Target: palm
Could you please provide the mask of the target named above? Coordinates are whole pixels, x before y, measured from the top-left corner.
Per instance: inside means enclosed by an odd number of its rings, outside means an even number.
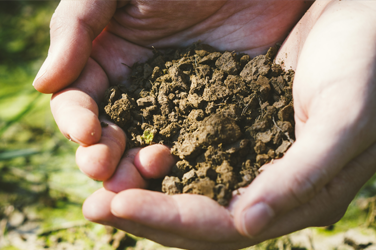
[[[119,8],[115,13],[107,28],[94,42],[92,56],[103,68],[112,84],[126,83],[128,70],[122,63],[130,65],[136,62],[150,57],[152,45],[158,49],[185,46],[200,40],[213,46],[220,50],[234,50],[247,53],[254,56],[264,52],[270,47],[283,40],[304,12],[310,6],[302,2],[277,0],[272,3],[263,1],[163,1],[149,2],[145,4],[137,3]]]

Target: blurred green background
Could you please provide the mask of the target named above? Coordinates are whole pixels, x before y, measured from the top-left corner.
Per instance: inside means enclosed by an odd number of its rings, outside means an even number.
[[[65,139],[60,133],[50,113],[49,104],[50,96],[39,94],[32,86],[33,79],[47,54],[49,43],[49,21],[59,1],[0,1],[0,250],[19,249],[167,249],[146,239],[141,239],[109,227],[105,227],[87,222],[83,217],[81,211],[82,202],[92,192],[101,187],[101,183],[91,180],[81,173],[76,166],[74,156],[77,145]],[[341,221],[331,227],[306,230],[261,244],[251,249],[369,249],[376,244],[376,236],[374,228],[376,211],[375,207],[376,183],[374,177],[362,190]]]

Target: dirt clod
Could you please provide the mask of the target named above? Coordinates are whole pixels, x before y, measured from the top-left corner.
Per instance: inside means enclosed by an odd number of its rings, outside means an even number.
[[[169,174],[152,188],[170,194],[188,193],[204,195],[217,201],[222,205],[227,205],[232,196],[232,191],[249,184],[258,174],[258,168],[274,159],[282,157],[294,141],[294,127],[292,91],[294,72],[282,70],[281,66],[273,63],[273,59],[276,53],[276,48],[270,48],[266,55],[261,55],[251,59],[248,55],[234,52],[219,52],[208,45],[197,43],[186,48],[164,51],[154,51],[154,57],[144,63],[132,65],[131,82],[130,86],[114,86],[107,90],[103,109],[110,118],[125,131],[128,137],[127,149],[159,143],[171,146],[171,153],[179,159]]]

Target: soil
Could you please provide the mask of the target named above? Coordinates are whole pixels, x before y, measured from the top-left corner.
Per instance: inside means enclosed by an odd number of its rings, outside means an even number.
[[[131,82],[129,86],[114,86],[107,90],[103,107],[106,114],[125,131],[128,137],[127,148],[141,147],[160,142],[171,147],[171,153],[177,157],[178,161],[169,174],[161,181],[153,181],[152,190],[160,190],[168,194],[190,193],[208,196],[224,206],[228,205],[234,190],[248,185],[257,176],[262,165],[282,156],[294,141],[294,115],[292,95],[292,85],[295,73],[291,70],[285,71],[280,66],[272,62],[278,49],[272,46],[266,54],[251,58],[247,54],[232,52],[219,52],[209,45],[196,43],[188,47],[165,51],[154,50],[154,56],[145,63],[137,63],[132,66]]]

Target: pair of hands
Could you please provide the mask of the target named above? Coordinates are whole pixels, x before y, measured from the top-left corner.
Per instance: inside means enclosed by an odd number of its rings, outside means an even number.
[[[376,3],[369,1],[347,1],[323,0],[315,2],[288,0],[272,0],[164,1],[118,1],[87,0],[83,1],[62,1],[51,19],[51,44],[48,56],[34,82],[35,87],[39,92],[52,93],[51,109],[59,128],[66,137],[80,144],[76,155],[77,163],[81,170],[90,177],[104,182],[104,186],[87,199],[83,207],[84,216],[94,222],[113,226],[133,234],[151,239],[165,245],[191,249],[237,249],[310,226],[322,226],[332,224],[342,217],[348,205],[361,187],[376,171],[376,37]],[[131,65],[152,55],[149,47],[163,48],[188,45],[198,40],[222,50],[234,50],[256,56],[278,42],[284,42],[275,60],[296,71],[293,93],[296,125],[296,141],[283,158],[263,167],[264,171],[248,187],[241,190],[226,209],[205,196],[187,195],[170,196],[145,190],[149,179],[164,176],[175,162],[167,147],[157,145],[128,151],[124,156],[126,135],[114,123],[102,129],[98,115],[98,105],[106,88],[113,84],[128,84],[129,69],[121,63]]]

